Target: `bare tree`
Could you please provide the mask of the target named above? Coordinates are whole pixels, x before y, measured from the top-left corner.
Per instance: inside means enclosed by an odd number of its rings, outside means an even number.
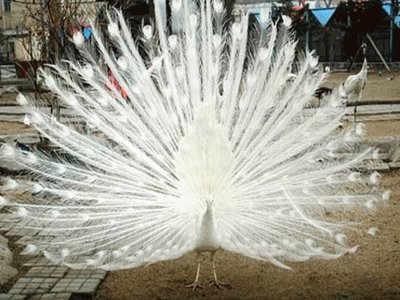
[[[15,3],[21,3],[24,7],[24,20],[23,24],[30,34],[31,38],[33,36],[39,37],[38,46],[40,50],[40,60],[47,62],[55,62],[62,58],[67,45],[72,30],[77,29],[83,23],[90,22],[95,17],[96,9],[95,0],[14,0]]]
[[[25,62],[26,73],[31,80],[33,84],[35,92],[35,97],[39,97],[43,98],[49,95],[42,92],[40,79],[38,75],[39,67],[47,63],[55,63],[66,56],[72,48],[70,41],[70,37],[75,30],[80,30],[82,24],[91,22],[95,18],[97,5],[95,0],[14,0],[14,3],[20,4],[23,8],[23,26],[28,32],[27,37],[21,42],[27,54],[27,62]],[[54,111],[59,118],[59,106],[51,95],[49,101]]]

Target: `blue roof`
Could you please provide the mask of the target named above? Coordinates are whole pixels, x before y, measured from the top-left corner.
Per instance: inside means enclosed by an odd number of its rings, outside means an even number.
[[[321,25],[323,27],[327,24],[334,13],[336,9],[336,7],[334,8],[319,8],[311,9],[311,11],[314,15]]]
[[[390,3],[386,3],[382,5],[382,7],[384,10],[388,15],[389,16],[391,16],[391,5]]]
[[[89,39],[91,36],[92,32],[92,28],[90,27],[84,27],[83,30],[83,37],[84,35],[85,39]]]
[[[268,26],[268,22],[262,22],[261,19],[260,13],[254,13],[254,15],[258,21],[261,27],[262,28],[266,28]]]
[[[390,17],[392,12],[391,7],[392,9],[391,3],[384,3],[382,6],[383,10],[386,12],[389,17]],[[398,16],[395,16],[394,21],[395,25],[399,27],[400,27],[400,15],[396,15]]]

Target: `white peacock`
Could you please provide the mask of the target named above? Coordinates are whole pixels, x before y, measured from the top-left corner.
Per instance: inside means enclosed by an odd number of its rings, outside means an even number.
[[[283,268],[289,268],[283,261],[301,261],[313,258],[334,259],[357,248],[345,245],[345,232],[352,223],[327,218],[326,211],[342,211],[365,205],[368,209],[389,196],[389,191],[382,194],[377,185],[379,173],[361,174],[353,169],[358,163],[376,156],[377,150],[360,147],[357,155],[344,155],[361,139],[362,127],[358,125],[357,130],[337,130],[344,114],[344,106],[335,91],[326,105],[317,109],[310,107],[309,100],[325,76],[319,69],[313,53],[295,56],[296,42],[290,28],[290,18],[283,16],[281,22],[259,30],[249,38],[248,14],[232,24],[225,23],[225,10],[221,1],[203,0],[199,2],[172,0],[170,27],[163,20],[164,13],[155,1],[155,26],[144,25],[142,40],[134,40],[120,11],[108,11],[108,39],[94,26],[93,37],[96,49],[86,44],[80,31],[73,38],[82,59],[48,67],[43,75],[46,85],[69,108],[95,130],[92,134],[80,133],[67,123],[55,120],[31,100],[19,94],[17,101],[30,110],[29,123],[62,152],[58,158],[39,152],[24,151],[7,144],[2,145],[1,158],[16,163],[33,173],[32,179],[27,181],[9,178],[3,188],[2,205],[9,208],[17,225],[36,232],[26,249],[27,253],[42,251],[47,258],[73,268],[100,268],[108,270],[131,268],[157,261],[175,259],[191,251],[211,253],[214,270],[214,284],[219,287],[214,261],[216,251],[220,249],[267,261]],[[34,193],[39,200],[28,203],[7,194]],[[200,260],[195,281],[191,287],[199,287]],[[109,70],[120,86],[110,85]],[[115,50],[109,50],[107,39]]]

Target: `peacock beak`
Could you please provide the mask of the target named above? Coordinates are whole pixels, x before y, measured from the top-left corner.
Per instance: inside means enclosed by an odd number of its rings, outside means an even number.
[[[213,199],[210,198],[206,198],[205,203],[206,201],[207,210],[211,210],[213,203],[214,202]]]

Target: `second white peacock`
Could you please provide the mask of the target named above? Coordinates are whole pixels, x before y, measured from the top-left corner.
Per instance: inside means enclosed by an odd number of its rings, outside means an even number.
[[[78,122],[86,122],[91,134],[79,132],[71,121],[55,119],[40,105],[22,95],[16,98],[30,113],[25,120],[51,141],[57,155],[17,148],[9,143],[1,146],[1,158],[32,172],[31,180],[8,178],[2,187],[1,204],[9,210],[11,220],[32,234],[25,253],[42,251],[49,260],[74,268],[124,269],[164,260],[175,259],[191,251],[211,252],[214,271],[214,285],[221,286],[216,276],[214,260],[216,251],[220,249],[267,261],[283,268],[290,268],[284,261],[303,261],[312,258],[334,259],[357,248],[346,244],[346,232],[356,225],[343,211],[364,206],[368,211],[383,199],[388,200],[389,192],[382,193],[378,187],[379,173],[358,173],[355,168],[359,163],[377,156],[377,151],[359,144],[363,133],[360,125],[347,131],[338,129],[344,114],[344,105],[335,91],[323,107],[313,108],[309,102],[314,92],[325,78],[313,53],[295,56],[296,45],[288,16],[264,29],[249,29],[247,14],[231,24],[225,22],[225,10],[221,1],[204,0],[197,2],[172,0],[170,28],[163,23],[165,12],[155,3],[155,26],[144,25],[142,38],[135,42],[121,12],[109,11],[107,33],[93,28],[93,43],[87,44],[79,31],[72,38],[80,54],[80,59],[49,67],[43,75],[46,84]],[[199,287],[200,262],[192,288]],[[20,197],[21,193],[36,196],[31,199]],[[348,155],[355,145],[358,151]]]

